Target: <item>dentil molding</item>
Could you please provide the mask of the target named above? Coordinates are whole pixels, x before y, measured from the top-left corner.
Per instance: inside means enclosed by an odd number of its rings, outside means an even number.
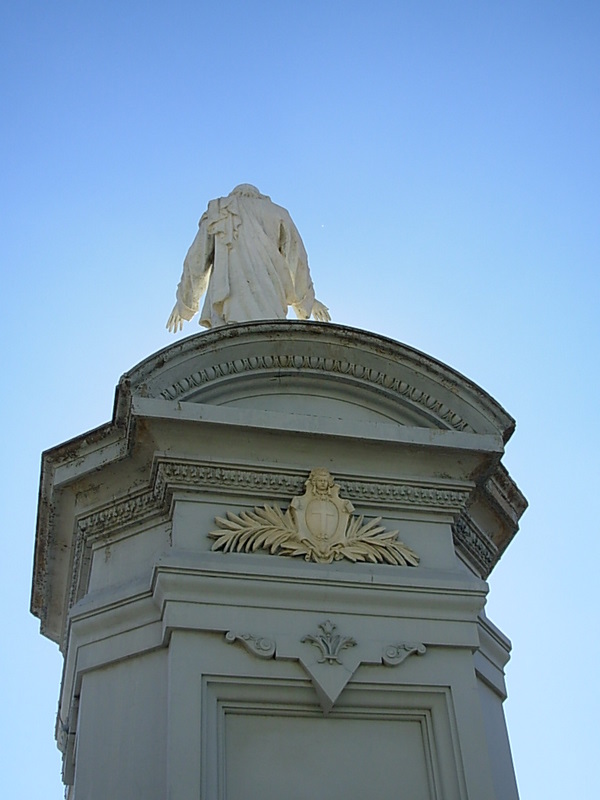
[[[213,493],[230,494],[256,494],[267,500],[300,494],[306,480],[306,471],[274,471],[246,466],[224,465],[174,460],[160,457],[155,461],[150,488],[116,499],[99,510],[78,518],[78,529],[87,536],[109,535],[125,526],[142,522],[151,517],[168,513],[174,490],[195,491],[209,490]],[[341,492],[351,500],[392,508],[416,508],[457,513],[465,508],[471,494],[471,487],[462,488],[424,481],[398,480],[365,481],[343,477],[337,480]]]
[[[172,384],[160,393],[163,398],[169,400],[181,399],[199,389],[213,382],[236,375],[256,373],[275,370],[279,375],[283,371],[310,371],[330,374],[337,379],[343,375],[384,390],[392,396],[399,397],[425,409],[427,413],[440,421],[445,427],[460,431],[472,432],[473,428],[455,411],[429,393],[385,372],[343,359],[311,355],[274,354],[276,353],[239,358],[221,362],[194,372]]]

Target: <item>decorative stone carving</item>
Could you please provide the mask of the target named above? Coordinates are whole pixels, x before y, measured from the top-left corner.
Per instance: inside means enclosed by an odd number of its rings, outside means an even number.
[[[318,647],[321,651],[322,656],[318,659],[318,663],[341,664],[339,656],[341,650],[355,646],[357,642],[351,637],[343,636],[334,633],[337,627],[329,619],[318,625],[322,632],[315,635],[310,634],[303,637],[302,642],[308,642]]]
[[[463,514],[452,526],[453,540],[456,547],[480,569],[483,577],[487,577],[500,556],[499,549],[494,543],[474,522],[471,518]]]
[[[323,712],[328,715],[338,698],[361,664],[376,666],[396,667],[412,654],[423,655],[426,651],[425,644],[404,642],[383,646],[380,640],[368,640],[357,642],[353,637],[337,634],[337,625],[328,619],[317,625],[321,632],[306,635],[299,639],[294,635],[281,635],[276,642],[271,638],[231,631],[225,635],[226,641],[232,643],[239,641],[249,653],[260,658],[297,661],[311,680]],[[319,655],[313,649],[302,645],[313,645]],[[348,651],[342,659],[341,651]]]
[[[327,563],[344,558],[354,562],[361,561],[407,566],[418,566],[419,558],[415,552],[397,539],[398,531],[387,531],[380,525],[381,517],[365,522],[363,517],[350,516],[354,508],[350,502],[339,497],[339,487],[325,468],[312,470],[305,484],[305,494],[293,498],[288,509],[284,512],[277,506],[266,506],[238,514],[228,511],[226,518],[217,517],[216,522],[220,529],[209,533],[210,537],[215,539],[212,549],[227,552],[253,552],[260,549],[286,556],[302,556],[308,561]]]
[[[287,495],[300,492],[304,483],[301,475],[277,473],[263,470],[225,466],[157,459],[152,487],[137,494],[115,499],[107,507],[78,519],[78,529],[87,536],[111,533],[130,524],[136,524],[166,511],[170,503],[172,487],[245,494],[249,491],[275,496]],[[393,482],[376,482],[345,479],[338,481],[339,490],[356,501],[360,500],[387,506],[425,507],[437,510],[448,510],[455,513],[465,508],[471,493],[469,489],[443,488],[422,482],[397,481]]]
[[[241,358],[216,364],[190,374],[186,377],[179,380],[160,392],[163,398],[169,400],[181,399],[198,389],[220,379],[237,375],[275,370],[278,374],[283,370],[295,371],[299,370],[329,373],[334,377],[345,376],[379,388],[419,406],[441,422],[446,427],[461,431],[473,431],[472,427],[453,409],[429,393],[422,390],[397,377],[359,363],[353,363],[345,360],[305,355],[285,355],[275,353]]]
[[[295,474],[231,466],[217,466],[200,462],[183,462],[159,459],[155,471],[154,495],[162,502],[170,487],[202,489],[209,488],[213,491],[246,493],[252,491],[273,497],[300,493],[305,482],[300,472]],[[362,481],[354,479],[344,479],[337,482],[342,493],[355,499],[388,506],[420,506],[440,510],[449,510],[455,513],[464,509],[471,494],[471,488],[459,488],[455,485],[450,488],[426,482],[410,481]],[[106,511],[111,512],[112,506]]]
[[[185,258],[182,277],[177,290],[177,301],[167,323],[167,328],[174,333],[182,329],[184,320],[190,320],[198,310],[200,296],[206,295],[199,322],[208,329],[229,323],[268,319],[285,319],[290,305],[300,319],[307,319],[312,315],[318,321],[330,321],[328,309],[316,299],[303,243],[296,227],[287,211],[274,203],[250,184],[240,184],[228,196],[210,201],[207,210],[200,220],[198,232]]]
[[[89,535],[105,529],[116,530],[124,527],[133,522],[139,522],[144,518],[153,516],[156,512],[156,497],[154,491],[144,491],[136,495],[113,503],[104,509],[79,519],[79,527],[84,534]]]
[[[421,643],[402,643],[397,645],[389,645],[384,648],[382,656],[382,661],[384,665],[392,667],[400,665],[410,654],[424,655],[426,651],[425,645]]]
[[[248,492],[264,494],[271,496],[285,496],[300,491],[303,484],[302,473],[288,474],[260,469],[225,465],[221,466],[199,462],[184,462],[159,459],[156,466],[155,479],[155,495],[164,501],[173,487],[199,490],[208,489],[219,492],[248,494]]]
[[[264,637],[255,636],[248,633],[241,633],[230,631],[225,636],[227,643],[233,643],[238,640],[244,645],[249,652],[261,658],[270,659],[274,657],[276,649],[276,644],[274,640]]]
[[[69,609],[85,592],[89,562],[89,542],[94,539],[109,537],[130,526],[148,522],[158,516],[168,516],[173,490],[200,491],[208,489],[212,492],[245,495],[250,492],[273,498],[299,494],[304,484],[302,474],[294,472],[274,472],[261,468],[240,467],[232,465],[217,466],[198,461],[184,461],[161,457],[156,459],[150,486],[135,493],[114,499],[105,507],[78,518],[68,605]],[[460,488],[455,483],[446,486],[423,481],[364,481],[348,478],[338,481],[339,491],[353,500],[387,508],[420,508],[457,514],[465,508],[471,493],[470,488]],[[499,557],[496,553],[492,566]]]

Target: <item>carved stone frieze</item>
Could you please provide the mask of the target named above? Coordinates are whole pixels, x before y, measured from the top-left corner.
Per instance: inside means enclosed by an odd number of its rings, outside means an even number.
[[[155,462],[150,486],[137,492],[114,500],[103,508],[79,517],[76,526],[72,578],[69,593],[69,608],[83,595],[87,578],[86,566],[90,560],[89,544],[92,539],[111,536],[128,527],[150,521],[157,517],[168,517],[174,490],[191,491],[209,490],[215,493],[249,495],[255,494],[271,499],[300,495],[305,481],[305,473],[290,471],[274,472],[260,468],[240,467],[232,465],[222,466],[200,462],[180,461],[160,456]],[[351,477],[338,480],[339,489],[350,501],[365,502],[375,506],[409,508],[419,508],[456,514],[465,508],[471,494],[471,488],[447,488],[422,481],[362,481]]]
[[[68,604],[69,609],[85,593],[90,557],[90,543],[92,539],[111,536],[130,526],[148,522],[157,517],[167,518],[174,490],[193,491],[209,490],[216,493],[237,494],[259,494],[264,497],[275,498],[299,495],[306,479],[301,472],[274,472],[257,468],[230,466],[220,466],[199,462],[178,461],[167,458],[157,458],[150,487],[117,499],[99,510],[79,517],[76,526],[72,573]],[[410,481],[362,481],[345,477],[338,482],[339,489],[350,500],[388,507],[424,507],[432,510],[456,513],[466,506],[471,492],[469,488],[442,488],[424,482]],[[366,524],[373,525],[372,529],[359,531],[360,535],[374,535],[377,519]]]
[[[115,500],[103,508],[79,517],[76,524],[72,577],[68,600],[69,609],[85,592],[90,556],[90,543],[93,539],[111,536],[130,526],[146,523],[158,517],[168,518],[173,492],[177,490],[192,491],[210,490],[215,493],[248,495],[256,494],[268,498],[279,498],[300,495],[305,481],[305,473],[290,471],[274,472],[262,468],[240,467],[232,465],[222,466],[199,462],[180,461],[160,456],[155,462],[150,486],[137,492]],[[465,508],[471,494],[471,488],[445,487],[421,481],[363,481],[351,478],[343,478],[338,481],[339,491],[351,502],[366,502],[375,506],[425,509],[456,514]],[[466,515],[453,527],[455,543],[473,558],[487,576],[498,557],[498,550],[490,539],[471,524]],[[367,534],[374,535],[377,519],[366,524],[375,526],[366,532],[362,521],[358,530],[359,538]],[[353,517],[348,526],[355,524],[358,518]]]
[[[358,500],[372,501],[384,503],[400,503],[410,505],[426,505],[440,509],[464,507],[471,493],[467,490],[453,490],[430,487],[420,485],[380,483],[371,483],[348,480],[339,480],[340,490]]]
[[[158,461],[155,479],[155,496],[163,496],[167,487],[190,488],[209,488],[216,491],[244,493],[252,492],[271,497],[298,494],[302,489],[305,479],[302,473],[275,473],[257,469],[163,461]],[[363,481],[352,479],[339,479],[338,484],[343,493],[354,500],[363,500],[384,505],[394,504],[412,506],[421,505],[442,510],[463,510],[469,498],[471,489],[443,488],[422,482]]]
[[[376,369],[342,359],[308,355],[274,354],[250,356],[219,363],[193,373],[177,381],[160,393],[163,398],[169,400],[176,400],[212,382],[238,374],[276,370],[300,370],[330,373],[337,378],[344,375],[384,389],[391,394],[400,397],[423,408],[447,427],[460,431],[473,431],[472,427],[456,412],[430,394],[415,387],[403,380]]]
[[[159,459],[156,464],[154,483],[156,496],[163,499],[165,494],[174,488],[193,489],[209,489],[223,492],[256,493],[282,496],[296,493],[301,489],[303,482],[302,474],[278,473],[257,469],[229,466],[216,466],[212,464],[181,462]]]
[[[492,540],[476,525],[469,515],[462,514],[452,526],[453,537],[454,543],[458,550],[463,552],[468,559],[472,560],[481,571],[482,576],[486,579],[499,557],[499,550]]]
[[[419,556],[405,544],[397,540],[398,531],[387,531],[380,525],[381,517],[365,522],[363,516],[353,517],[354,507],[350,501],[339,497],[339,487],[326,469],[319,468],[312,471],[306,481],[304,494],[293,498],[288,509],[284,513],[280,508],[266,506],[238,514],[228,511],[226,518],[215,517],[219,530],[210,532],[209,536],[215,539],[212,549],[227,552],[252,552],[266,549],[271,555],[302,556],[308,561],[327,563],[344,558],[354,562],[385,563],[404,566],[418,566]]]
[[[82,579],[82,565],[84,553],[86,546],[86,539],[84,531],[81,527],[78,527],[75,538],[75,542],[73,560],[73,567],[71,577],[71,581],[69,589],[68,608],[70,609],[78,599],[78,588]]]
[[[78,526],[84,535],[92,535],[101,531],[118,529],[132,523],[137,523],[148,517],[155,516],[157,509],[157,501],[156,492],[152,489],[143,491],[116,502],[101,510],[79,519]]]
[[[293,473],[274,472],[246,467],[220,466],[198,462],[183,462],[158,458],[155,464],[151,488],[139,492],[114,501],[109,505],[91,514],[80,517],[78,521],[78,529],[87,536],[110,533],[130,524],[136,524],[147,518],[167,512],[174,489],[193,490],[209,490],[222,493],[257,494],[269,497],[281,497],[300,494],[306,478],[301,472]],[[464,508],[470,496],[470,489],[442,488],[422,482],[398,481],[363,481],[352,479],[341,479],[337,482],[344,495],[353,500],[388,506],[424,506],[435,510],[457,512]]]

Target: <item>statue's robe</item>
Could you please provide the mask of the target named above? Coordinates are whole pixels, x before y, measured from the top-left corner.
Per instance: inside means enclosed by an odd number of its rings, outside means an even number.
[[[177,311],[182,318],[190,320],[198,309],[200,297],[206,294],[199,322],[206,327],[260,319],[281,319],[286,317],[288,307],[292,306],[297,316],[303,320],[310,316],[315,298],[307,257],[301,238],[288,212],[257,191],[245,186],[236,189],[226,197],[210,201],[207,210],[200,220],[198,232],[185,258],[183,274],[177,290]]]

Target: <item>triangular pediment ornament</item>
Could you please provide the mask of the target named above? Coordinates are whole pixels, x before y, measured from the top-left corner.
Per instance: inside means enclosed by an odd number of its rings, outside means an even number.
[[[228,510],[226,517],[215,517],[219,529],[208,534],[215,540],[211,549],[226,552],[253,552],[266,549],[271,555],[302,556],[307,561],[330,563],[335,560],[347,559],[353,562],[385,563],[404,566],[417,566],[420,558],[412,549],[397,539],[398,531],[386,531],[379,517],[366,522],[363,516],[353,516],[354,507],[351,502],[339,496],[340,489],[327,469],[317,468],[312,470],[306,482],[304,494],[292,498],[288,508],[285,512],[276,506],[255,507],[253,511],[243,511],[238,514]]]
[[[424,656],[427,647],[421,642],[405,642],[383,645],[376,642],[359,642],[353,637],[337,632],[337,625],[328,619],[318,624],[318,630],[304,636],[299,640],[287,637],[277,642],[273,638],[234,631],[227,632],[225,638],[228,643],[240,642],[250,654],[262,659],[281,659],[298,661],[310,679],[324,714],[328,714],[333,708],[338,698],[361,664],[382,665],[395,668],[411,655]]]
[[[328,619],[319,624],[319,633],[309,634],[302,638],[301,643],[311,643],[318,651],[304,652],[299,653],[299,660],[310,677],[318,697],[321,706],[325,714],[329,713],[341,693],[361,662],[361,655],[356,652],[347,654],[342,661],[341,651],[356,647],[357,643],[354,638],[336,633],[337,626]]]

